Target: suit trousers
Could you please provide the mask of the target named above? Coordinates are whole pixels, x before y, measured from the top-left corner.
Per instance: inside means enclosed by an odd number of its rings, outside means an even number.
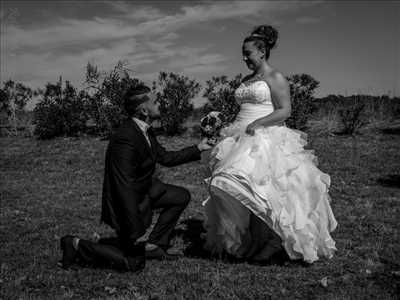
[[[159,179],[154,178],[148,195],[150,204],[152,210],[159,209],[161,210],[157,221],[153,229],[148,238],[148,242],[159,246],[164,249],[167,249],[169,245],[171,234],[181,214],[188,204],[190,200],[190,194],[185,188],[161,182]],[[78,260],[83,264],[95,266],[110,266],[118,269],[131,270],[136,268],[131,265],[137,263],[135,260],[132,264],[132,259],[144,256],[144,244],[134,244],[137,243],[122,232],[117,232],[117,237],[104,238],[96,242],[80,239],[78,246]]]
[[[164,183],[157,178],[153,178],[152,186],[149,192],[150,205],[152,210],[161,209],[158,219],[153,229],[148,238],[148,242],[159,246],[164,249],[168,248],[172,232],[176,225],[180,216],[189,203],[191,197],[189,191],[182,187]]]
[[[129,245],[125,242],[121,242],[118,238],[107,238],[105,239],[100,239],[99,242],[93,242],[88,240],[80,239],[78,245],[77,254],[78,252],[77,259],[78,263],[88,266],[101,267],[108,267],[120,270],[129,271],[138,271],[144,268],[145,262],[145,248],[143,243],[137,245],[133,244]]]

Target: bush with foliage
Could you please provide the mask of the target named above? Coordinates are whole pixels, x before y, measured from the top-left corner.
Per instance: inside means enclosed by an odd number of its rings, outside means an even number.
[[[392,123],[400,118],[400,98],[393,97],[393,98],[386,95],[379,96],[365,95],[360,94],[358,95],[345,96],[341,95],[329,95],[325,97],[314,100],[315,113],[313,113],[313,119],[320,120],[328,116],[336,115],[341,131],[336,133],[347,134],[354,134],[365,125],[370,124],[377,124]]]
[[[4,115],[8,115],[9,107],[9,102],[7,93],[2,89],[0,89],[0,111],[2,114],[2,118],[4,112]]]
[[[3,83],[3,87],[0,91],[1,92],[0,103],[0,125],[2,129],[6,129],[7,134],[17,135],[17,131],[21,129],[21,124],[23,130],[26,122],[25,118],[29,120],[29,114],[25,111],[25,107],[27,103],[32,97],[34,93],[31,88],[26,86],[21,83],[17,83],[11,80],[9,80]]]
[[[67,81],[65,86],[63,89],[61,80],[55,84],[48,83],[42,95],[42,98],[36,106],[34,110],[34,114],[35,134],[41,139],[49,139],[58,136],[76,136],[85,131],[86,127],[87,115],[85,111],[85,104],[77,93],[75,88]]]
[[[174,73],[159,72],[158,81],[153,83],[153,89],[156,94],[156,101],[158,101],[160,105],[161,125],[167,135],[176,135],[181,133],[185,130],[183,124],[193,110],[193,106],[190,101],[199,93],[201,87],[199,83],[185,76]]]
[[[286,125],[291,128],[302,130],[305,130],[307,122],[311,115],[313,111],[313,104],[314,96],[315,89],[319,86],[319,82],[311,76],[307,74],[295,74],[287,77],[290,87],[291,101],[291,115],[286,121]]]
[[[236,116],[240,109],[240,105],[235,101],[234,91],[238,88],[240,84],[242,79],[242,75],[238,74],[232,79],[230,79],[226,76],[212,77],[212,79],[206,82],[207,85],[203,96],[208,99],[208,103],[205,104],[203,108],[203,113],[206,114],[212,111],[218,111],[222,113],[225,117],[228,122],[232,122]]]
[[[112,132],[113,128],[117,127],[126,116],[123,109],[123,96],[126,90],[139,84],[142,82],[135,78],[131,78],[125,66],[126,62],[121,61],[108,73],[100,72],[97,67],[89,63],[87,64],[86,71],[86,90],[85,97],[87,100],[86,110],[90,118],[95,124],[93,133],[103,136],[107,136]]]
[[[346,134],[353,135],[363,127],[367,122],[365,111],[366,105],[362,96],[353,96],[344,103],[341,106],[338,111],[339,117],[341,121],[342,129],[339,134]]]

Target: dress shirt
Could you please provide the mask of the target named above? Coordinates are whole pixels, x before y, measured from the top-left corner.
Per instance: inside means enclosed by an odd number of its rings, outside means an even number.
[[[151,143],[149,138],[147,130],[149,129],[150,125],[143,121],[137,118],[133,117],[134,122],[136,122],[136,123],[140,129],[143,133],[147,141],[151,148]]]

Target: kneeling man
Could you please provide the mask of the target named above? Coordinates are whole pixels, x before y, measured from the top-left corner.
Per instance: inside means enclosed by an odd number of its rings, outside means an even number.
[[[144,267],[145,259],[175,259],[166,250],[169,246],[170,236],[181,214],[190,201],[190,194],[185,188],[165,183],[154,177],[156,163],[170,167],[201,159],[201,151],[207,150],[211,148],[206,139],[197,144],[178,151],[168,151],[159,144],[151,128],[148,124],[151,118],[159,117],[159,111],[158,104],[150,96],[150,88],[144,85],[140,85],[128,90],[124,97],[124,107],[128,117],[112,135],[106,151],[102,201],[101,221],[112,227],[117,234],[117,238],[101,240],[97,243],[85,240],[69,235],[61,238],[61,247],[63,251],[62,267],[67,268],[77,260],[87,264],[96,265],[111,265],[125,270],[138,271]],[[147,242],[137,243],[138,239],[144,235],[147,229],[151,224],[153,209],[161,209],[158,220],[149,236]]]

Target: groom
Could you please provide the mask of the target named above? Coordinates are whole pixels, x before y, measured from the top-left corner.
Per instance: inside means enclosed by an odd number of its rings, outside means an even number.
[[[128,90],[124,96],[124,107],[128,117],[118,129],[113,133],[106,151],[102,202],[101,221],[112,227],[117,234],[117,238],[103,239],[96,243],[68,235],[63,237],[60,242],[63,252],[62,267],[67,268],[77,260],[93,265],[111,265],[121,269],[136,271],[143,268],[145,259],[172,259],[176,257],[167,253],[171,234],[181,214],[190,201],[190,194],[185,188],[165,183],[154,177],[156,163],[170,167],[201,159],[201,151],[207,150],[211,148],[206,139],[197,144],[178,151],[168,151],[159,144],[151,128],[148,124],[151,118],[159,117],[159,108],[157,103],[149,96],[150,88],[144,85],[140,85]],[[152,213],[154,209],[161,209],[158,220],[145,243],[137,240],[144,235],[152,220]]]

